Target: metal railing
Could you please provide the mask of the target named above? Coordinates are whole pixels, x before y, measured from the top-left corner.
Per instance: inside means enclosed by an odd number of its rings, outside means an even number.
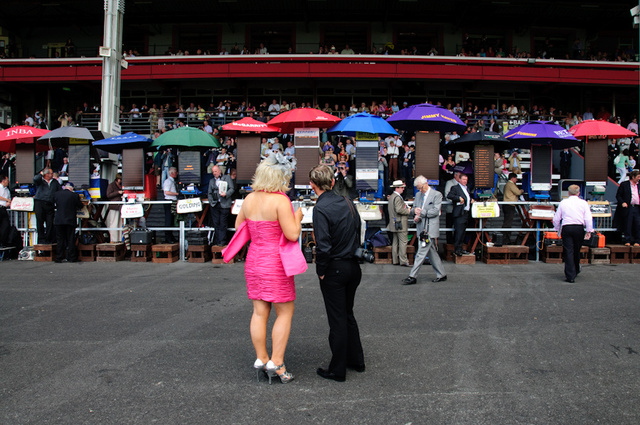
[[[539,261],[539,254],[542,249],[541,244],[541,234],[545,231],[553,231],[546,225],[552,223],[547,220],[535,220],[536,227],[517,227],[505,228],[501,226],[503,218],[478,219],[478,227],[467,227],[466,232],[481,232],[481,241],[486,233],[501,232],[535,233],[535,241],[536,261]],[[147,227],[147,229],[157,231],[177,231],[179,235],[180,259],[184,261],[187,245],[186,232],[204,232],[215,231],[215,228],[206,226],[198,227],[193,227],[194,219],[189,220],[180,220],[178,227]],[[24,236],[35,233],[36,229],[29,226],[28,215],[32,213],[10,211],[11,221],[23,235],[24,247],[35,244],[29,243],[31,239]],[[600,232],[615,232],[618,230],[612,226],[612,218],[615,211],[615,205],[611,205],[612,217],[594,218],[594,230]],[[77,227],[78,232],[104,232],[112,230],[120,230],[124,228],[92,227]],[[537,202],[507,202],[499,201],[498,205],[512,205],[528,207],[541,204]],[[126,203],[122,201],[95,201],[91,204],[104,206],[113,205],[122,205]],[[172,201],[143,201],[142,205],[159,205],[170,204]],[[313,225],[303,225],[302,232],[313,232]],[[439,231],[443,234],[454,231],[454,228],[441,227]],[[380,220],[375,220],[371,223],[379,222],[371,227],[383,229],[384,225],[380,226]],[[369,205],[386,205],[387,201],[376,201]],[[452,203],[448,200],[442,202],[443,208]],[[416,227],[410,227],[408,232],[416,232]],[[560,202],[549,202],[544,205],[556,205]],[[207,199],[202,199],[203,204],[208,203]],[[235,231],[235,228],[228,228],[229,231]],[[311,201],[308,205],[314,205]]]

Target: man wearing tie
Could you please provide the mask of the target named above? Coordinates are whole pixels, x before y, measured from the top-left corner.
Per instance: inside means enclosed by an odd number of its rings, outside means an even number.
[[[233,202],[232,196],[235,190],[233,182],[229,175],[222,175],[221,169],[217,165],[212,167],[212,173],[213,177],[209,183],[208,196],[211,217],[215,231],[213,245],[223,246],[225,241],[228,224],[228,220]]]
[[[640,246],[640,198],[639,193],[640,171],[634,170],[629,175],[629,179],[621,183],[616,193],[617,206],[614,218],[614,223],[617,223],[619,231],[624,235],[624,243],[628,246],[632,245],[636,246]]]
[[[415,257],[414,265],[408,277],[403,280],[403,285],[411,285],[417,282],[416,276],[427,255],[436,274],[436,278],[431,281],[436,282],[446,281],[447,277],[441,260],[437,251],[436,239],[440,234],[439,225],[442,198],[442,194],[436,190],[429,187],[427,180],[424,176],[418,176],[413,183],[418,190],[414,203],[414,207],[411,211],[414,215],[414,222],[416,223],[419,247]]]
[[[571,185],[568,189],[569,197],[563,200],[559,205],[553,219],[554,228],[561,236],[563,248],[565,265],[564,271],[567,282],[574,283],[576,277],[579,273],[580,255],[580,250],[585,237],[585,229],[590,234],[593,230],[593,220],[588,203],[584,200],[579,198],[580,189],[578,185]]]
[[[468,217],[469,217],[471,205],[474,202],[469,193],[467,185],[468,181],[468,175],[460,173],[458,180],[458,184],[452,187],[447,197],[453,204],[453,213],[452,211],[454,230],[454,255],[460,256],[465,255],[470,253],[461,249],[464,241]]]

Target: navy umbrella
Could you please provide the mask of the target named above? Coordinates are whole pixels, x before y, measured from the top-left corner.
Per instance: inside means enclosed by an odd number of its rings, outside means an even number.
[[[451,142],[458,148],[472,148],[477,145],[493,145],[496,151],[506,150],[510,145],[509,140],[505,139],[501,134],[489,131],[476,131],[478,132],[467,133]]]
[[[121,153],[123,149],[142,148],[148,147],[153,141],[147,137],[131,132],[126,133],[126,134],[96,141],[93,142],[93,146],[111,153]]]
[[[510,148],[523,148],[528,149],[533,145],[549,145],[554,149],[560,149],[572,147],[578,145],[579,141],[566,129],[558,125],[548,121],[534,121],[518,126],[507,133],[503,136],[510,141]]]
[[[407,107],[395,113],[386,120],[395,128],[411,131],[437,131],[441,132],[456,131],[460,132],[465,130],[466,126],[454,113],[443,107],[425,103]]]
[[[332,127],[327,130],[327,134],[341,134],[351,136],[355,136],[357,132],[361,132],[375,134],[383,135],[385,136],[398,134],[394,128],[386,121],[381,117],[366,113],[357,113],[357,114],[347,117]]]

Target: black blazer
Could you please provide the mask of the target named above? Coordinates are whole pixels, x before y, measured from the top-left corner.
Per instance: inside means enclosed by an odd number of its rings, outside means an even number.
[[[466,203],[470,201],[459,184],[455,184],[451,189],[448,195],[447,194],[447,199],[451,200],[453,204],[453,209],[452,214],[453,218],[462,216],[465,213],[464,210]],[[465,199],[465,204],[459,204],[461,197]]]
[[[627,231],[626,226],[628,215],[630,208],[632,196],[631,191],[631,186],[628,179],[620,184],[616,194],[617,205],[613,221],[614,225],[616,225],[619,231]],[[623,202],[629,206],[626,208],[622,207]]]
[[[56,209],[54,221],[54,225],[77,225],[77,220],[76,216],[78,209],[82,208],[82,203],[78,194],[75,193],[66,189],[64,189],[55,193],[54,197],[55,199]]]

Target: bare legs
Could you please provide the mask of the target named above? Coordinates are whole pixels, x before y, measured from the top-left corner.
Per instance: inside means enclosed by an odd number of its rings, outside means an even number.
[[[277,317],[272,328],[272,352],[271,359],[276,365],[280,365],[284,363],[284,355],[290,332],[294,306],[293,302],[285,303],[273,303],[275,308]],[[252,340],[256,353],[256,357],[266,364],[269,359],[266,343],[267,331],[267,324],[271,309],[271,303],[259,300],[253,300],[254,309],[250,325],[250,331]],[[287,371],[284,368],[280,370],[283,373]]]

